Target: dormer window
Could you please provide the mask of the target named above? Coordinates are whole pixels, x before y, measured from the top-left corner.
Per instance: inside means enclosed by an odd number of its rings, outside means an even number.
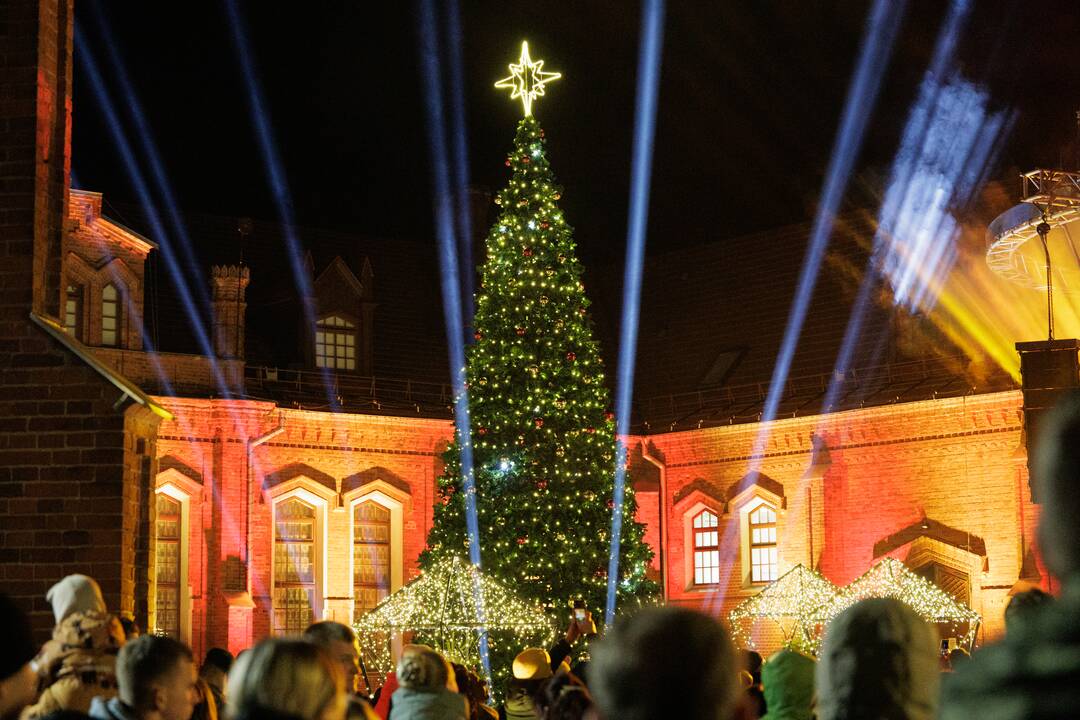
[[[101,345],[115,347],[119,345],[120,331],[120,315],[119,294],[115,286],[111,283],[104,286],[102,290],[101,313],[102,320],[101,329]]]
[[[83,290],[82,286],[70,283],[66,288],[64,312],[64,326],[66,331],[77,339],[82,340]]]
[[[315,358],[317,367],[324,368],[347,370],[356,370],[357,335],[356,324],[338,315],[330,315],[319,321],[316,330]]]

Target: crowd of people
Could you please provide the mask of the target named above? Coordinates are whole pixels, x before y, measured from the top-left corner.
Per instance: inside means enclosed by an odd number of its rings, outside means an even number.
[[[1014,596],[1006,612],[1006,637],[970,656],[958,651],[943,659],[935,629],[899,600],[875,597],[853,605],[830,622],[817,658],[786,648],[764,661],[755,653],[737,653],[725,628],[713,617],[678,607],[648,609],[618,621],[600,638],[590,617],[575,616],[563,637],[551,648],[525,647],[514,660],[505,699],[492,705],[486,680],[427,645],[405,645],[395,668],[373,694],[360,670],[357,638],[349,627],[329,620],[315,623],[299,638],[267,638],[235,658],[225,649],[212,648],[199,665],[187,645],[169,637],[139,634],[137,628],[108,613],[96,582],[78,574],[63,579],[47,593],[56,623],[51,639],[40,649],[33,643],[28,621],[11,600],[0,593],[0,720],[537,720],[649,720],[668,718],[803,720],[877,720],[1067,718],[1080,716],[1080,491],[1080,394],[1068,398],[1045,424],[1034,472],[1042,506],[1038,540],[1048,569],[1062,582],[1057,598],[1035,589]],[[586,651],[574,655],[577,643],[588,643]]]

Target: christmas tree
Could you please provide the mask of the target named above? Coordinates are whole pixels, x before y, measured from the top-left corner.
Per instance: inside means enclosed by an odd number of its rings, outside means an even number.
[[[531,63],[524,48],[521,66],[512,66],[526,110],[506,164],[512,171],[510,182],[495,200],[502,209],[487,238],[487,254],[474,317],[475,341],[466,351],[475,487],[484,572],[517,590],[524,598],[538,602],[563,624],[570,599],[584,599],[599,619],[605,603],[612,513],[616,436],[598,345],[594,340],[580,264],[576,257],[572,230],[559,208],[560,191],[546,157],[544,133],[528,107],[551,75],[539,72],[540,63]],[[433,527],[421,563],[426,569],[449,555],[466,556],[468,546],[460,453],[460,434],[444,454],[445,472],[439,480]],[[629,519],[623,524],[618,589],[620,605],[655,595],[657,588],[645,575],[653,553],[643,540],[644,526]],[[636,505],[631,488],[627,488],[623,517],[633,519]]]

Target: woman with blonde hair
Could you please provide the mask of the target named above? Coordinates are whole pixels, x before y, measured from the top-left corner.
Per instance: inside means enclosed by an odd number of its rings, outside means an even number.
[[[342,667],[322,649],[305,641],[289,639],[266,639],[239,657],[229,673],[226,710],[228,720],[344,720],[347,706]]]

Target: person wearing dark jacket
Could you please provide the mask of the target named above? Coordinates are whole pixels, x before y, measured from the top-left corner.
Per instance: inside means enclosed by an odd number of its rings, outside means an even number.
[[[1080,391],[1066,396],[1041,423],[1032,477],[1042,507],[1036,534],[1046,568],[1062,582],[1060,595],[1055,602],[1042,602],[1011,619],[1001,642],[979,650],[944,681],[942,705],[939,717],[945,720],[976,718],[980,720],[1019,720],[1023,718],[1073,718],[1080,709],[1080,522],[1080,491]]]
[[[535,704],[534,697],[541,687],[570,656],[573,650],[573,644],[578,638],[595,636],[596,628],[590,612],[586,611],[584,621],[572,620],[565,634],[547,651],[537,647],[527,648],[517,655],[513,663],[513,676],[509,683],[506,700],[499,710],[499,720],[535,720]]]
[[[0,720],[10,720],[17,717],[24,708],[33,701],[37,685],[37,678],[30,663],[35,654],[36,648],[32,640],[30,625],[28,618],[6,594],[0,594]]]

